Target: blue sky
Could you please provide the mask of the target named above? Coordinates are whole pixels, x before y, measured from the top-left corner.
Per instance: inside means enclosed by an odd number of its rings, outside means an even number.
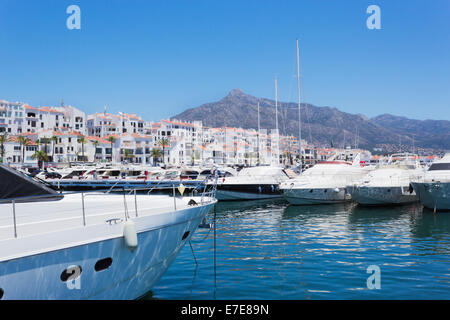
[[[303,101],[320,106],[331,106],[350,113],[361,113],[370,117],[387,113],[419,119],[450,119],[450,0],[420,1],[302,1],[198,0],[184,1],[93,0],[89,1],[44,0],[40,1],[0,0],[0,99],[24,101],[34,106],[57,105],[61,99],[90,113],[103,110],[105,103],[111,112],[134,112],[151,121],[166,118],[200,104],[219,100],[234,88],[240,88],[251,95],[274,98],[274,76],[278,77],[279,100],[296,102],[296,52],[295,39],[299,37],[303,80]],[[66,7],[76,3],[81,9],[81,30],[67,30],[66,25]],[[367,8],[371,3],[381,7],[381,30],[370,30],[366,28]]]

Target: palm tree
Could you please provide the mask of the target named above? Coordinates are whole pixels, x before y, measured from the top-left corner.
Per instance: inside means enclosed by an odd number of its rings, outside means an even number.
[[[107,141],[109,141],[111,145],[111,162],[113,162],[113,144],[115,143],[116,139],[114,136],[109,136],[107,139]]]
[[[24,136],[20,135],[19,137],[18,135],[17,141],[19,142],[22,152],[22,157],[21,161],[23,165],[24,162],[24,154],[25,150],[24,146],[30,142],[32,141]]]
[[[159,158],[161,158],[162,153],[160,149],[154,148],[153,148],[151,152],[151,157],[152,155],[154,165],[156,165],[156,163]]]
[[[87,141],[84,136],[81,136],[77,141],[82,144],[82,157],[83,161],[82,159],[83,163],[85,161],[84,150],[84,144],[88,142]]]
[[[54,159],[55,145],[58,141],[58,137],[57,136],[53,136],[49,139],[51,139],[53,145],[52,146],[52,159],[53,163],[55,161]]]
[[[34,154],[30,157],[33,159],[38,159],[38,166],[41,167],[42,162],[47,162],[49,161],[48,156],[46,152],[41,150],[36,150]]]
[[[163,155],[162,153],[163,158],[163,162],[165,165],[165,148],[168,147],[169,147],[169,140],[167,138],[163,138],[158,141],[158,145],[160,145],[163,149]]]
[[[47,152],[47,146],[49,142],[50,144],[51,139],[49,138],[43,137],[39,139],[39,143],[42,144],[44,144],[44,152],[48,153]]]
[[[7,133],[5,132],[4,134],[0,135],[0,151],[1,159],[2,161],[0,162],[3,162],[3,158],[5,153],[4,144],[5,143],[8,141]]]
[[[98,148],[99,142],[96,140],[90,140],[90,141],[94,146],[95,151],[94,152],[94,163],[96,159],[97,150],[97,146]]]
[[[127,149],[125,149],[124,154],[125,161],[127,159],[133,160],[132,159],[136,156],[132,153],[133,152]]]

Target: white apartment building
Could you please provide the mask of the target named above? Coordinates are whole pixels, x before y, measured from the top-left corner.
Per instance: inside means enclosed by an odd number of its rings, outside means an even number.
[[[23,132],[23,128],[24,116],[25,114],[23,105],[19,102],[9,102],[5,100],[0,100],[0,134],[5,132],[9,134],[19,134]]]
[[[98,113],[92,114],[88,116],[87,125],[87,131],[88,135],[92,136],[103,137],[109,135],[119,134],[126,133],[132,133],[147,134],[150,130],[149,123],[134,114],[121,113],[117,115],[109,113],[104,112],[102,113]]]

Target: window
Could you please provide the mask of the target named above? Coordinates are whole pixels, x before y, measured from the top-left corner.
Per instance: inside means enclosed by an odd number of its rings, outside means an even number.
[[[184,240],[189,236],[190,232],[191,231],[187,231],[183,234],[182,239],[183,240]]]
[[[430,171],[441,170],[450,170],[450,163],[433,163],[428,170]]]
[[[112,264],[112,260],[113,261],[111,257],[109,257],[97,261],[94,267],[95,271],[97,272],[108,269]]]

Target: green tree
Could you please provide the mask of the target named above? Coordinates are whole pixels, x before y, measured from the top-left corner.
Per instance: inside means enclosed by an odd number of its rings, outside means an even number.
[[[82,136],[77,140],[79,144],[80,142],[82,146],[82,158],[83,160],[82,159],[83,163],[85,161],[84,148],[84,144],[88,142],[87,141],[85,137],[83,136]]]
[[[51,139],[49,138],[43,137],[39,139],[38,140],[38,144],[44,144],[44,152],[48,153],[47,152],[47,146],[51,141]]]
[[[169,147],[169,140],[167,138],[163,138],[158,141],[158,145],[160,145],[162,147],[163,151],[162,158],[163,156],[163,162],[165,165],[165,148]]]
[[[113,145],[116,141],[116,138],[112,136],[109,136],[107,139],[108,142],[109,140],[111,147],[111,162],[113,162]]]
[[[2,161],[3,163],[4,153],[5,155],[5,151],[4,142],[5,144],[8,140],[8,134],[5,132],[4,134],[0,135],[0,153]]]
[[[124,152],[124,156],[125,160],[130,159],[131,163],[132,161],[132,159],[135,158],[135,155],[132,153],[133,152],[127,149],[125,149]]]
[[[157,161],[161,158],[162,154],[161,150],[156,148],[153,148],[151,151],[151,157],[152,155],[154,165],[156,165]]]
[[[25,145],[32,141],[24,136],[20,135],[19,137],[18,135],[17,141],[19,142],[22,152],[22,157],[21,161],[23,165],[24,161]]]
[[[33,159],[38,159],[38,166],[40,167],[42,166],[42,162],[48,162],[49,160],[48,156],[46,152],[42,150],[36,150],[34,154],[30,157]]]
[[[97,149],[97,148],[99,144],[100,143],[96,140],[90,140],[90,141],[94,146],[94,162],[96,161]]]
[[[54,159],[55,146],[58,141],[58,137],[57,136],[53,136],[50,138],[52,142],[52,161],[56,161]]]

